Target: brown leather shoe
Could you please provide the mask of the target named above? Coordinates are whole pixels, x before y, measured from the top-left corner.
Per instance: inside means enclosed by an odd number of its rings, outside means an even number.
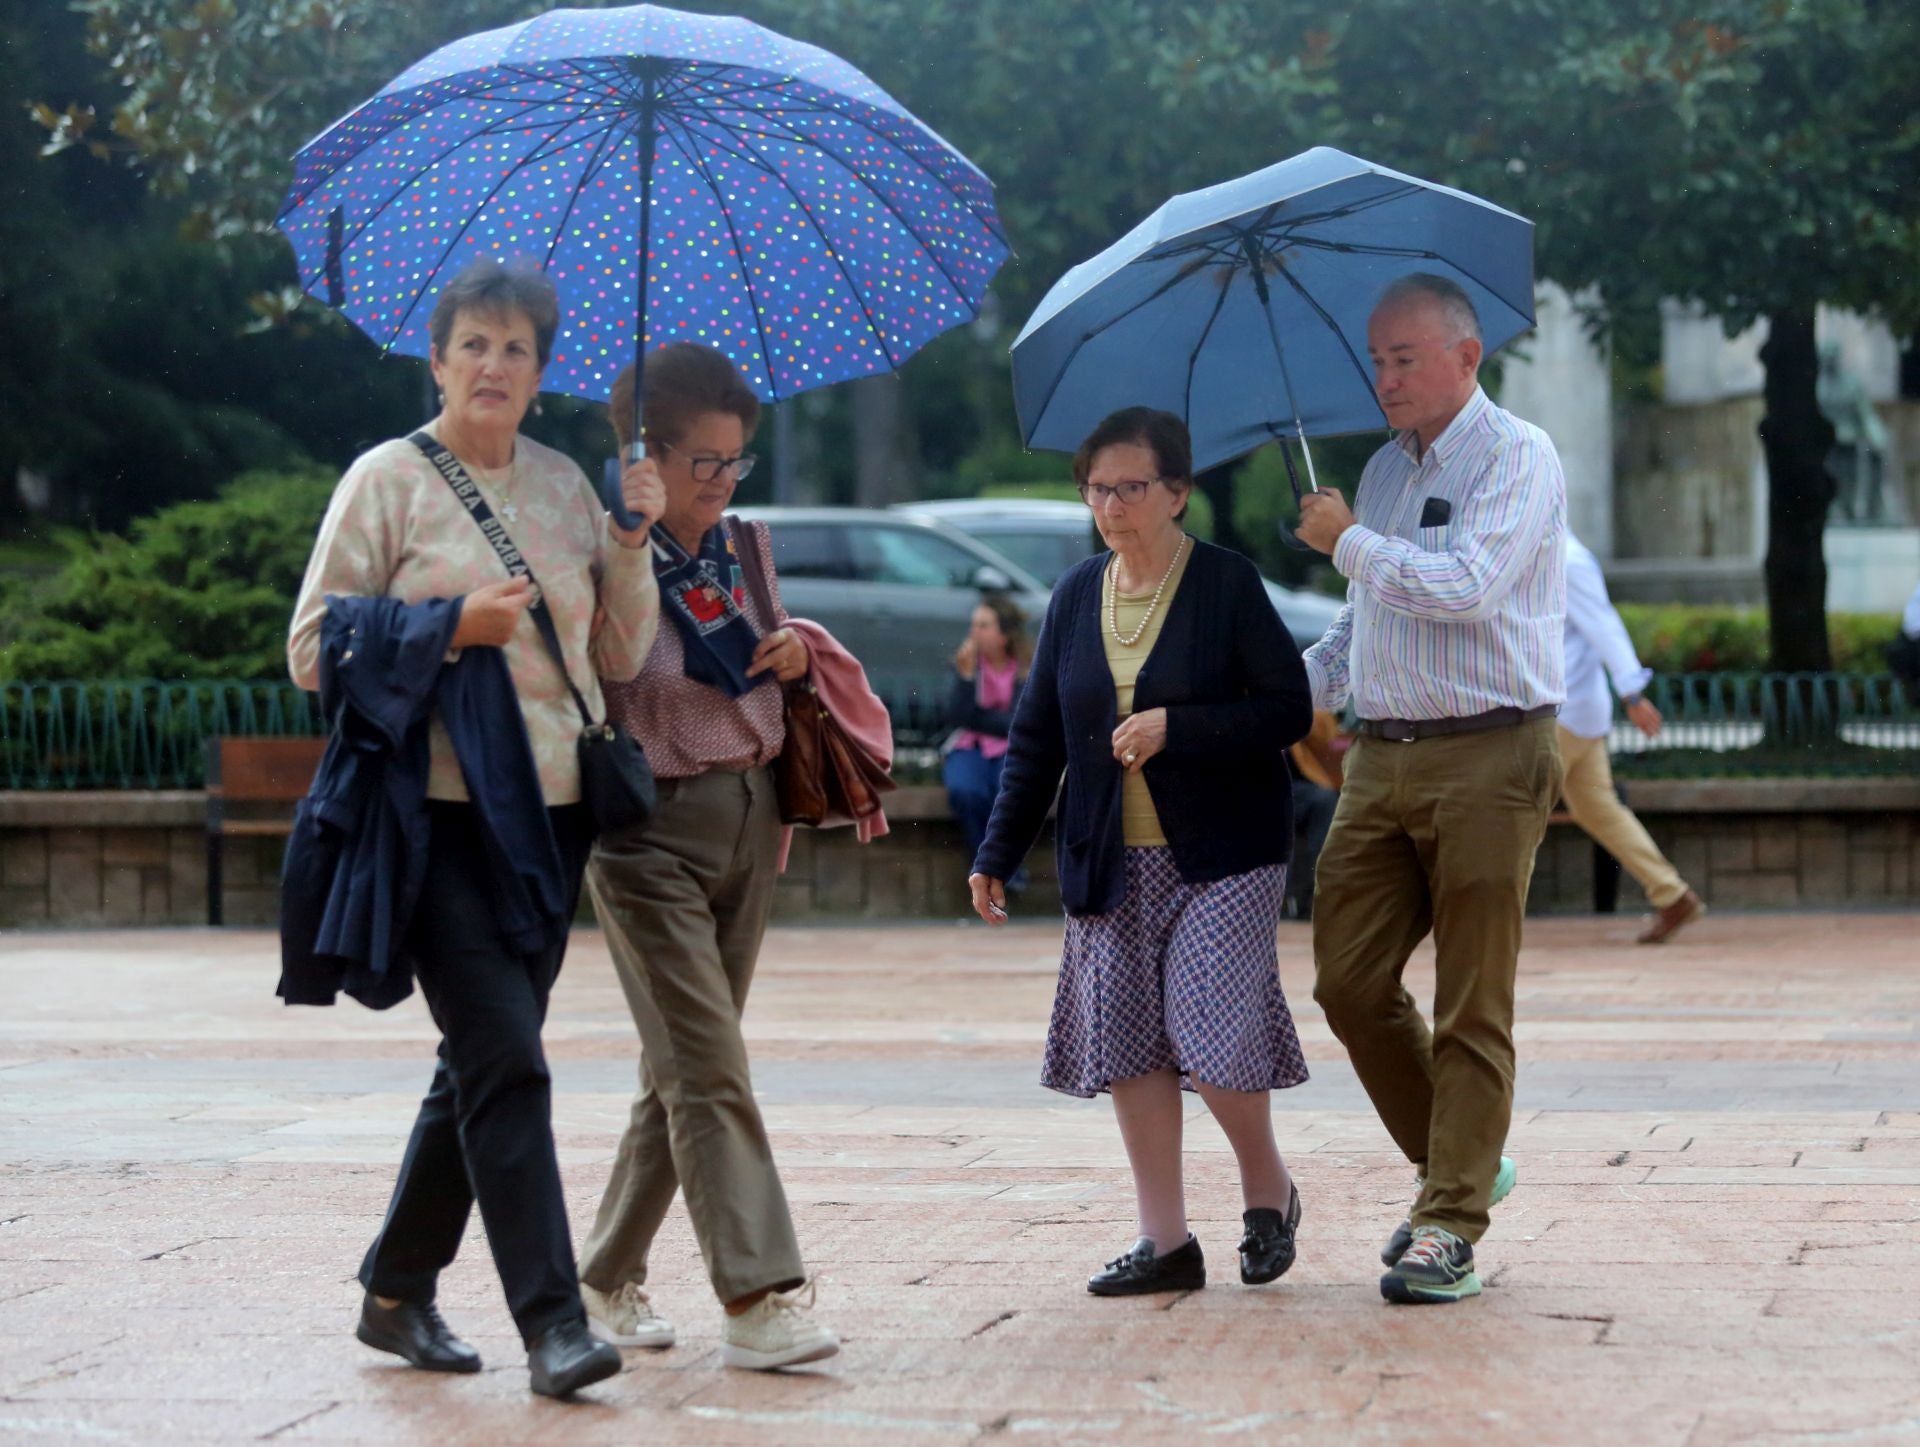
[[[1638,944],[1651,945],[1664,943],[1686,926],[1707,913],[1705,904],[1693,889],[1689,888],[1680,898],[1655,912],[1648,927],[1637,939]]]

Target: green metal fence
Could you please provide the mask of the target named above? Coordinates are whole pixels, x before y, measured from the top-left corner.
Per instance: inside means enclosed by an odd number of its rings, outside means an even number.
[[[1616,771],[1629,776],[1920,776],[1920,703],[1890,675],[1712,673],[1658,677],[1648,692],[1666,720],[1659,738],[1648,741],[1621,717],[1610,735]],[[316,736],[325,732],[314,697],[287,684],[210,681],[33,682],[0,684],[0,788],[15,790],[198,788],[204,783],[204,741],[222,735]],[[930,768],[945,727],[942,715],[949,678],[942,674],[874,678],[873,684],[894,715],[897,748],[909,772]]]
[[[1666,721],[1657,739],[1646,739],[1618,712],[1609,740],[1617,773],[1640,777],[1891,776],[1920,774],[1920,699],[1910,695],[1893,675],[1741,673],[1702,673],[1657,676],[1647,693]]]
[[[326,733],[315,698],[289,684],[212,681],[25,682],[0,684],[0,788],[19,790],[102,789],[193,789],[204,785],[204,744],[208,738],[229,735],[314,736]]]

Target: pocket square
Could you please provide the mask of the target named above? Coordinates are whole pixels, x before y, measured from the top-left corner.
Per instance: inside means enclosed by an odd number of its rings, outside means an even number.
[[[1452,514],[1452,504],[1449,499],[1436,496],[1430,496],[1425,499],[1419,522],[1421,528],[1441,527],[1449,524]]]

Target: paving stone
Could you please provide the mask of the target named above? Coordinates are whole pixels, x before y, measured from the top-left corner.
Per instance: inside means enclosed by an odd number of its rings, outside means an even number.
[[[1133,1235],[1132,1189],[1109,1103],[1056,1097],[1034,1083],[1058,951],[1058,926],[778,930],[770,936],[747,1019],[759,1093],[827,1319],[847,1346],[821,1367],[772,1378],[719,1368],[718,1311],[683,1211],[672,1212],[655,1245],[651,1286],[683,1338],[667,1353],[627,1353],[627,1371],[567,1407],[535,1400],[478,1226],[439,1289],[442,1309],[488,1360],[477,1378],[433,1378],[367,1352],[351,1339],[358,1255],[379,1220],[435,1037],[417,997],[390,1012],[286,1010],[271,998],[276,941],[246,929],[0,934],[0,1440],[500,1444],[961,1442],[1000,1434],[1051,1442],[1335,1441],[1740,1442],[1815,1435],[1891,1441],[1920,1431],[1910,1392],[1920,1309],[1906,1285],[1920,1236],[1920,980],[1911,969],[1913,915],[1742,916],[1721,908],[1669,948],[1636,950],[1629,918],[1529,921],[1521,971],[1519,1103],[1508,1143],[1522,1174],[1479,1249],[1485,1293],[1444,1313],[1386,1308],[1374,1253],[1410,1201],[1412,1180],[1311,1001],[1310,930],[1281,929],[1281,968],[1315,1078],[1273,1098],[1275,1129],[1307,1203],[1298,1265],[1280,1284],[1243,1288],[1233,1266],[1240,1202],[1232,1154],[1199,1100],[1185,1101],[1188,1208],[1214,1283],[1184,1297],[1097,1301],[1083,1278]],[[547,1035],[564,1180],[576,1238],[590,1222],[633,1088],[638,1044],[598,933],[582,930],[556,992]],[[174,887],[198,860],[180,830],[162,879]],[[1417,997],[1432,994],[1432,953],[1422,949],[1406,974]],[[1779,859],[1761,839],[1744,878],[1761,880]],[[1755,1408],[1756,1375],[1780,1405]]]

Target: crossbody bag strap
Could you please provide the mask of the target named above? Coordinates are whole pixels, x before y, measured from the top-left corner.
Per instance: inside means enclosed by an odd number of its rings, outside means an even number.
[[[544,595],[526,561],[460,461],[444,444],[422,429],[409,436],[409,442],[418,448],[447,482],[511,576],[526,578],[535,590],[529,607],[535,626],[568,687],[585,727],[595,726],[583,695],[573,683],[550,610],[544,605]]]
[[[769,633],[780,627],[778,613],[773,603],[758,539],[748,524],[735,515],[728,515],[727,524],[736,554],[741,560],[744,580]]]

